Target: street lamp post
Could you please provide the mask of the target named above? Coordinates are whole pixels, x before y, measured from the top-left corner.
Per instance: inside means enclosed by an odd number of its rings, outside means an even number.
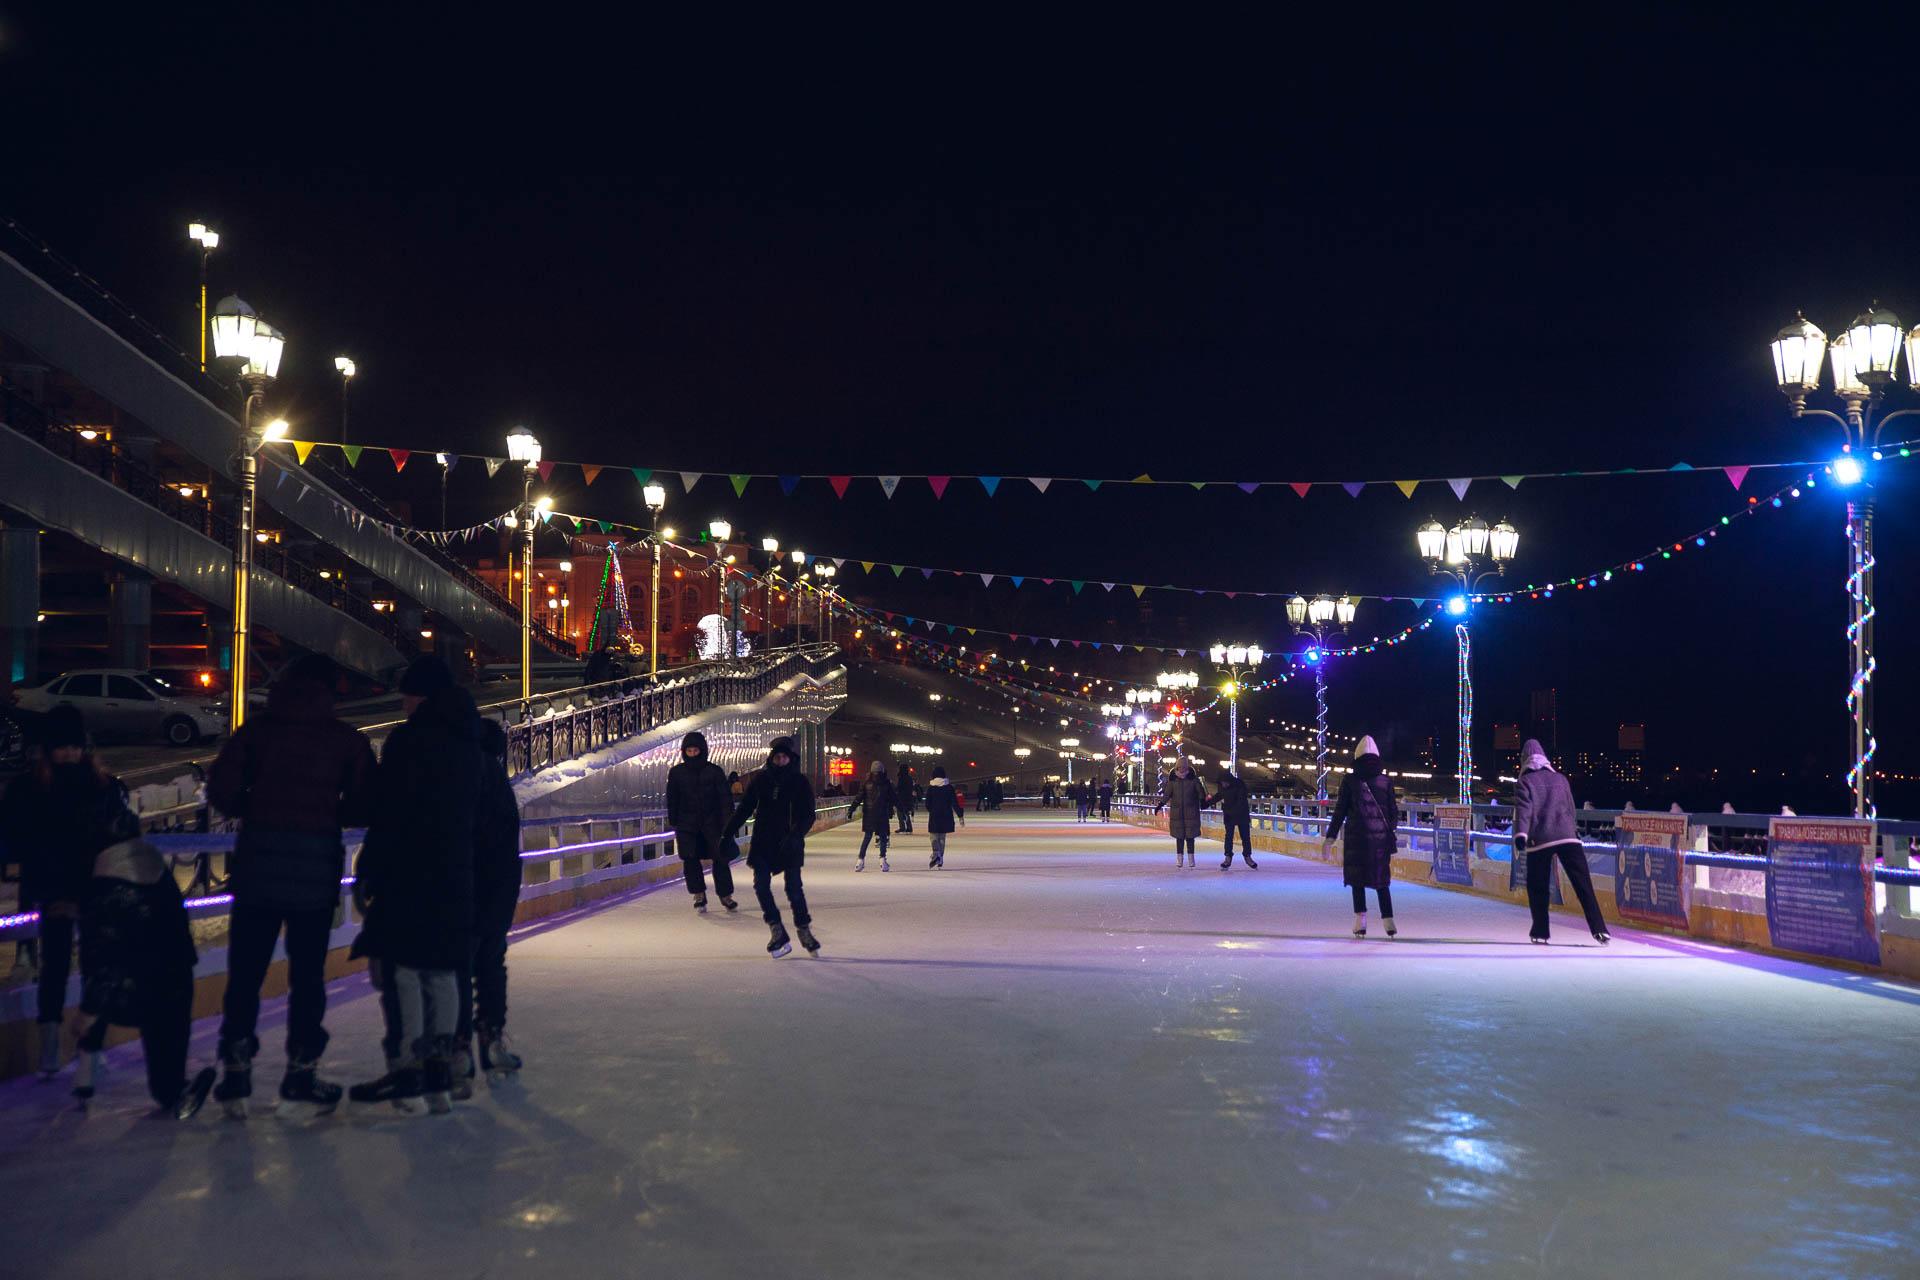
[[[441,469],[440,500],[440,528],[444,531],[447,527],[447,513],[449,478],[453,463],[451,455],[444,452],[436,452],[434,456]]]
[[[1245,677],[1250,675],[1261,663],[1265,655],[1259,646],[1215,644],[1210,651],[1210,657],[1215,666],[1228,668],[1229,678],[1222,691],[1229,700],[1230,712],[1229,769],[1238,776],[1238,701]]]
[[[813,571],[821,580],[823,585],[820,596],[820,614],[819,633],[823,639],[831,643],[833,639],[832,609],[833,581],[837,574],[837,566],[827,561],[822,560],[815,563]]]
[[[353,359],[343,355],[334,357],[334,367],[340,378],[340,433],[342,446],[348,442],[348,415],[350,382],[357,372],[357,367]]]
[[[714,549],[713,562],[717,586],[716,606],[726,609],[729,601],[725,545],[732,535],[732,525],[724,519],[716,519],[709,522],[708,534]],[[728,609],[729,618],[725,627],[729,651],[726,656],[729,662],[737,655],[737,637],[731,616],[733,611]]]
[[[1307,636],[1311,643],[1304,656],[1314,671],[1316,699],[1316,799],[1324,801],[1328,798],[1329,767],[1327,745],[1328,717],[1326,690],[1326,671],[1328,656],[1328,640],[1351,625],[1357,613],[1357,604],[1352,598],[1344,596],[1336,600],[1322,594],[1311,601],[1297,594],[1286,603],[1287,616],[1296,633]]]
[[[509,459],[522,464],[523,496],[519,520],[523,530],[521,582],[521,677],[522,719],[527,721],[531,717],[533,624],[532,591],[536,511],[531,492],[531,484],[542,458],[542,445],[526,426],[515,426],[507,436]]]
[[[657,484],[648,484],[643,487],[643,497],[650,514],[649,540],[651,547],[651,589],[649,659],[649,677],[655,684],[658,680],[659,620],[662,542],[658,522],[659,515],[666,502],[665,487]]]
[[[207,348],[209,332],[208,315],[208,270],[210,255],[219,242],[219,234],[202,223],[191,223],[188,232],[189,238],[200,246],[199,273],[199,368],[204,373],[207,367]]]
[[[231,657],[232,677],[231,730],[240,729],[245,719],[250,613],[250,583],[257,484],[257,453],[265,442],[285,437],[288,425],[280,419],[256,427],[256,419],[269,385],[275,380],[285,345],[284,336],[237,296],[229,295],[216,305],[211,324],[215,356],[240,360],[239,377],[245,389],[241,441],[236,463],[240,500],[232,564],[233,588]]]
[[[772,581],[779,564],[779,540],[771,535],[762,539],[762,549],[767,555],[768,560],[766,573],[763,577],[762,610],[762,631],[765,649],[770,651],[773,647],[771,602]]]
[[[1473,708],[1471,674],[1471,646],[1467,618],[1480,581],[1502,574],[1517,552],[1519,534],[1512,524],[1504,520],[1491,528],[1476,515],[1449,529],[1432,520],[1416,531],[1416,546],[1432,573],[1448,577],[1458,583],[1462,591],[1446,600],[1445,611],[1454,619],[1457,647],[1458,803],[1471,804],[1472,762],[1471,732]]]
[[[1920,412],[1911,406],[1887,412],[1885,404],[1904,347],[1908,387],[1920,392],[1920,325],[1904,332],[1896,315],[1874,304],[1829,343],[1824,332],[1801,316],[1780,331],[1770,346],[1779,388],[1788,396],[1794,418],[1813,416],[1831,420],[1843,429],[1842,455],[1832,464],[1832,476],[1841,487],[1859,491],[1847,503],[1849,641],[1851,676],[1846,700],[1852,727],[1852,758],[1847,776],[1855,817],[1876,817],[1871,764],[1878,747],[1874,732],[1875,618],[1872,462],[1880,460],[1879,443],[1887,422]],[[1842,403],[1842,413],[1806,406],[1807,395],[1819,388],[1823,355],[1830,357],[1835,393]]]
[[[795,645],[801,644],[804,611],[801,590],[804,585],[804,575],[807,556],[804,550],[795,548],[790,553],[790,560],[793,565],[793,587],[790,605],[790,615],[793,625]]]

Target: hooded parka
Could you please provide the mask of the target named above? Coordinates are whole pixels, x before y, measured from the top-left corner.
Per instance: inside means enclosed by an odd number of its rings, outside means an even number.
[[[862,833],[881,834],[890,833],[889,821],[899,801],[895,786],[882,767],[871,771],[857,793],[849,812],[862,811]]]
[[[804,865],[804,839],[815,821],[815,804],[810,781],[799,768],[796,750],[791,739],[781,738],[772,743],[766,767],[757,774],[728,825],[725,835],[735,836],[749,818],[755,820],[747,857],[748,867],[774,875]],[[784,767],[775,764],[773,757],[785,753],[789,761]]]
[[[720,847],[734,810],[734,799],[725,771],[709,759],[707,741],[701,733],[691,731],[681,741],[681,760],[670,769],[667,782],[668,825],[675,833],[676,848],[683,862],[719,858]],[[684,754],[689,747],[697,749],[697,756],[690,759]]]
[[[1163,784],[1161,806],[1167,810],[1169,834],[1176,839],[1198,839],[1201,831],[1201,815],[1206,795],[1205,785],[1197,771],[1184,758],[1174,771],[1169,772]],[[1184,767],[1187,771],[1183,777],[1179,770]]]
[[[1391,859],[1397,848],[1398,808],[1391,783],[1384,775],[1383,764],[1369,736],[1359,744],[1361,751],[1343,780],[1325,837],[1329,843],[1345,830],[1343,853],[1343,883],[1348,886],[1386,888],[1391,882]]]

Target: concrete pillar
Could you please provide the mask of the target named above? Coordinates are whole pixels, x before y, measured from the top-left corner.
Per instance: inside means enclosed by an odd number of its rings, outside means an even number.
[[[123,570],[109,583],[108,630],[108,666],[145,670],[151,667],[152,620],[152,580],[136,570]]]
[[[39,529],[31,527],[0,527],[0,677],[17,684],[37,682],[39,672],[38,650],[40,591]]]

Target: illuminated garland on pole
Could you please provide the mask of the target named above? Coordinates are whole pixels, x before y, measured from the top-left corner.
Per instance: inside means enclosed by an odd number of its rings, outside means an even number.
[[[1458,653],[1458,702],[1459,804],[1470,804],[1472,771],[1471,727],[1473,710],[1473,690],[1470,671],[1471,647],[1468,628],[1464,620],[1455,627]]]

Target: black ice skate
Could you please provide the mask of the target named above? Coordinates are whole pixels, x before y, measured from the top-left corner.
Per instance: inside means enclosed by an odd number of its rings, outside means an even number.
[[[417,1115],[421,1112],[422,1075],[419,1065],[411,1060],[401,1060],[385,1075],[376,1080],[354,1085],[348,1091],[349,1098],[356,1103],[389,1102],[395,1110],[408,1115]]]
[[[430,1113],[438,1115],[451,1113],[454,1042],[451,1036],[434,1037],[423,1056],[422,1091]]]
[[[490,1033],[482,1031],[480,1054],[481,1069],[486,1073],[490,1084],[500,1084],[522,1069],[523,1063],[522,1057],[512,1050],[503,1031],[494,1031]]]
[[[203,1107],[214,1086],[217,1074],[213,1067],[204,1068],[186,1085],[171,1111],[175,1119],[183,1122],[193,1119]]]
[[[782,924],[774,923],[770,926],[771,936],[767,949],[770,958],[778,959],[787,955],[792,951],[791,943],[786,930]]]
[[[315,1117],[331,1114],[337,1107],[342,1097],[343,1089],[339,1084],[319,1078],[316,1070],[317,1064],[311,1061],[299,1062],[290,1060],[279,1088],[282,1115],[298,1115],[303,1109]]]
[[[223,1074],[212,1095],[220,1102],[228,1118],[245,1120],[248,1108],[247,1100],[251,1095],[251,1061],[258,1048],[258,1041],[250,1037],[244,1044],[223,1046],[221,1056]]]
[[[738,905],[735,899],[731,897],[722,897],[721,904],[727,912],[732,913],[738,911]]]
[[[810,926],[797,926],[797,934],[802,947],[812,955],[817,956],[820,950],[820,943],[811,931]]]
[[[707,896],[704,892],[695,896],[693,902],[694,909],[701,914],[706,914],[708,907]]]

